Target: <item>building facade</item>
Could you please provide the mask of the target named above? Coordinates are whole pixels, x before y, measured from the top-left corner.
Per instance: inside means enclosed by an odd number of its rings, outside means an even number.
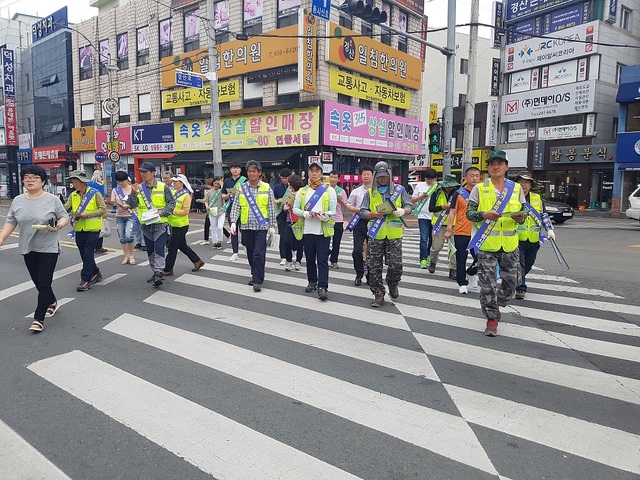
[[[310,159],[323,158],[327,172],[333,168],[352,179],[362,165],[385,159],[393,165],[394,175],[407,177],[408,162],[421,152],[422,124],[420,120],[422,53],[419,43],[331,8],[331,22],[308,15],[312,1],[281,0],[246,6],[230,0],[216,1],[212,12],[207,12],[205,1],[144,2],[95,0],[91,5],[99,8],[99,16],[73,27],[73,74],[75,82],[75,126],[72,149],[78,151],[81,164],[90,172],[103,157],[99,153],[118,152],[116,168],[131,170],[145,159],[200,180],[212,170],[211,103],[206,77],[201,87],[195,81],[210,72],[207,37],[215,27],[217,47],[216,56],[223,164],[254,159],[262,162],[268,174],[287,166],[297,171],[305,171]],[[422,26],[422,7],[409,0],[375,2],[375,6],[388,12],[390,25],[403,31],[419,31]],[[111,115],[102,108],[107,97],[117,106],[111,142]],[[177,85],[193,81],[191,88]]]

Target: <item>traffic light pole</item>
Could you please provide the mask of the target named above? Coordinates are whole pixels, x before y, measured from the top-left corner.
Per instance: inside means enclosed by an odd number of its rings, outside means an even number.
[[[451,172],[451,142],[453,130],[453,113],[454,91],[455,67],[455,32],[456,0],[448,0],[447,47],[441,47],[431,43],[419,37],[386,25],[381,27],[395,34],[401,35],[418,43],[437,50],[447,57],[446,66],[446,77],[445,106],[443,115],[444,131],[443,162],[443,175]],[[339,10],[359,16],[357,13],[353,13],[356,1],[354,0],[348,0],[342,5],[338,5],[332,4],[331,6]]]

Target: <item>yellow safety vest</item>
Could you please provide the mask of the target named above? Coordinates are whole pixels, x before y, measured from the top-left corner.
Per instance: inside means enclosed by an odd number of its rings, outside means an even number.
[[[517,227],[519,241],[528,241],[534,243],[539,242],[540,236],[540,227],[534,219],[529,215],[527,215],[525,222]],[[542,200],[540,195],[530,192],[530,205],[540,214],[542,211]]]
[[[321,222],[322,229],[324,237],[332,237],[334,234],[335,225],[335,221],[331,218],[326,222]],[[330,208],[330,198],[329,189],[327,189],[321,198],[322,206],[322,211],[328,211]],[[302,209],[308,200],[306,198],[310,190],[309,186],[305,186],[300,189],[301,209]],[[304,225],[304,216],[299,216],[299,222],[303,222],[302,225]]]
[[[168,217],[168,222],[170,226],[175,227],[183,227],[189,225],[189,218],[188,211],[186,215],[177,215],[173,214]],[[176,203],[175,210],[181,210],[183,207],[184,201],[188,193],[185,193],[176,199]]]
[[[499,218],[496,222],[493,229],[480,248],[480,250],[490,252],[496,252],[501,249],[505,252],[512,252],[517,248],[519,243],[517,231],[518,223],[509,216],[505,216]],[[478,185],[479,202],[478,211],[491,211],[497,199],[495,188],[490,180],[486,180],[483,184]],[[519,200],[521,190],[521,186],[516,183],[512,193],[502,213],[509,213],[521,211],[522,205]],[[481,224],[481,222],[475,225],[477,229]]]
[[[443,210],[433,215],[431,221],[432,225],[435,225],[439,218],[443,215],[447,215],[440,225],[444,226],[448,225],[449,217],[449,211]],[[445,192],[441,189],[439,189],[436,200],[435,206],[440,206],[444,205],[448,203]]]
[[[400,217],[393,214],[388,214],[386,217],[375,238],[379,240],[385,239],[393,240],[402,238],[403,234],[403,225]],[[375,189],[369,189],[370,202],[369,211],[376,212],[378,206],[384,203],[384,200],[381,194]],[[402,207],[402,194],[395,200],[395,204],[398,209]],[[369,228],[375,220],[374,219],[369,221]],[[388,188],[393,189],[394,185],[390,184]]]
[[[156,185],[151,189],[150,194],[153,206],[156,210],[161,210],[166,207],[166,203],[164,191],[165,184],[161,182],[156,182]],[[148,210],[145,201],[145,197],[141,187],[137,193],[138,199],[138,214],[141,224],[146,224],[142,220],[142,213]],[[160,216],[160,222],[155,223],[167,223],[168,221],[167,216]]]
[[[268,183],[260,182],[258,186],[258,190],[255,202],[265,219],[268,219],[268,208],[270,187]],[[238,199],[240,210],[240,220],[241,224],[246,224],[248,221],[250,208],[249,203],[244,194],[241,187],[238,187]]]
[[[74,220],[74,230],[77,231],[100,232],[102,225],[102,216],[98,216],[84,219],[79,218]],[[76,212],[82,200],[82,196],[77,191],[71,192],[71,201],[72,211]],[[84,213],[90,213],[98,210],[96,195],[99,195],[99,192],[96,192],[88,203],[84,210]],[[85,192],[85,196],[89,191],[89,186]]]

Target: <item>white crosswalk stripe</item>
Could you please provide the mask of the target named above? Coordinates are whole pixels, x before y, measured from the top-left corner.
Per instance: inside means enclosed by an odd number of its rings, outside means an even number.
[[[418,235],[405,239],[404,271],[399,298],[380,309],[369,308],[372,296],[366,284],[356,288],[349,253],[352,238],[345,235],[339,269],[330,269],[329,300],[322,303],[315,293],[304,293],[306,270],[284,271],[277,250],[268,250],[265,281],[259,294],[246,284],[251,272],[241,249],[239,261],[229,263],[230,249],[210,252],[213,257],[198,273],[181,273],[180,262],[161,290],[151,290],[139,307],[127,312],[117,307],[101,329],[123,347],[120,355],[158,360],[166,369],[152,375],[145,369],[129,369],[109,352],[79,347],[28,365],[41,383],[51,384],[111,419],[120,428],[129,430],[215,478],[345,479],[390,477],[398,471],[385,453],[412,449],[417,477],[433,471],[431,478],[497,478],[507,480],[555,477],[545,464],[551,451],[594,468],[598,478],[632,478],[640,473],[640,424],[616,420],[617,412],[640,412],[640,380],[634,372],[640,364],[640,305],[613,292],[583,287],[569,276],[531,273],[526,300],[504,307],[499,339],[487,339],[480,333],[484,326],[476,288],[467,295],[458,295],[456,282],[448,279],[446,252],[442,252],[434,275],[418,267]],[[175,392],[162,380],[195,368],[216,397],[233,398],[235,388],[255,397],[255,410],[231,414],[184,391]],[[287,402],[289,410],[265,404],[270,422],[287,425],[291,415],[310,441],[289,438],[289,432],[260,428],[261,402]],[[344,450],[362,436],[372,439],[363,451],[373,471],[343,460],[334,450]],[[592,357],[624,363],[628,368],[609,373],[592,362]],[[100,292],[141,274],[136,268],[124,279],[121,273],[107,277]],[[527,458],[505,463],[514,444],[526,446]],[[499,375],[504,384],[493,391],[482,379]],[[574,474],[563,471],[557,478],[585,478],[581,469]],[[319,445],[336,443],[336,449],[322,455]],[[304,418],[293,410],[303,405],[308,409]],[[609,337],[593,338],[603,329]],[[439,462],[441,474],[428,462]],[[80,408],[70,401],[70,410]]]

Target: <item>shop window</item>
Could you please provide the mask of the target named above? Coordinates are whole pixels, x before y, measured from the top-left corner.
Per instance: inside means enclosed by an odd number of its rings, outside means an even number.
[[[161,20],[158,25],[159,27],[159,57],[160,59],[171,56],[173,54],[172,27],[172,20],[170,17],[169,19]]]
[[[469,63],[468,59],[464,58],[461,58],[460,61],[460,74],[467,75],[468,75],[468,63]]]
[[[640,131],[640,103],[630,103],[627,108],[626,131],[630,132],[635,131]]]
[[[632,11],[626,7],[625,6],[621,6],[620,13],[620,27],[626,30],[630,30],[631,28],[631,20]]]
[[[184,13],[184,51],[187,52],[199,49],[200,47],[200,35],[199,31],[200,25],[199,12],[199,8],[192,10]]]
[[[372,25],[372,24],[368,22],[363,20],[361,23],[361,34],[364,35],[371,36],[372,32],[373,32]]]
[[[94,103],[86,104],[81,105],[81,126],[89,126],[94,125],[95,121],[94,116]]]
[[[622,72],[622,68],[626,66],[625,64],[620,63],[616,63],[616,67],[615,82],[616,84],[620,84],[620,81]]]
[[[139,113],[138,116],[139,121],[151,120],[151,113],[149,112],[145,112],[147,113]]]
[[[398,36],[398,50],[406,53],[408,49],[408,42],[407,37],[403,36]]]
[[[349,29],[352,29],[353,25],[352,17],[348,14],[344,12],[340,11],[339,16],[339,25]]]
[[[163,110],[165,109],[161,110],[161,115],[160,115],[162,119],[171,119],[174,115],[174,111],[173,109]]]
[[[150,93],[138,94],[138,120],[151,120],[151,97]]]
[[[126,122],[130,122],[130,97],[120,97],[119,100],[119,121],[123,123]]]
[[[263,106],[263,99],[261,98],[256,98],[252,99],[244,99],[243,102],[243,108],[259,107]]]
[[[102,117],[101,120],[100,124],[104,126],[105,125],[110,125],[110,118],[108,117]]]
[[[231,107],[230,106],[230,102],[223,102],[219,103],[219,110],[222,111],[230,111]]]
[[[351,97],[347,95],[339,93],[338,94],[337,102],[342,104],[349,105],[351,104]]]
[[[396,106],[395,112],[397,116],[405,117],[406,115],[406,110],[401,108],[397,108]]]
[[[200,116],[202,112],[201,111],[201,106],[193,106],[189,107],[185,107],[185,116],[189,117],[190,118],[195,118],[195,116]]]
[[[277,103],[280,104],[285,104],[298,103],[300,102],[299,93],[297,92],[295,93],[291,93],[278,95],[277,99]]]
[[[389,46],[391,45],[391,37],[392,39],[391,31],[383,27],[381,29],[382,33],[380,39],[381,43],[382,43]]]
[[[360,99],[359,102],[359,108],[366,109],[371,109],[371,101]]]
[[[384,104],[378,104],[378,110],[383,113],[389,113],[389,106]]]

